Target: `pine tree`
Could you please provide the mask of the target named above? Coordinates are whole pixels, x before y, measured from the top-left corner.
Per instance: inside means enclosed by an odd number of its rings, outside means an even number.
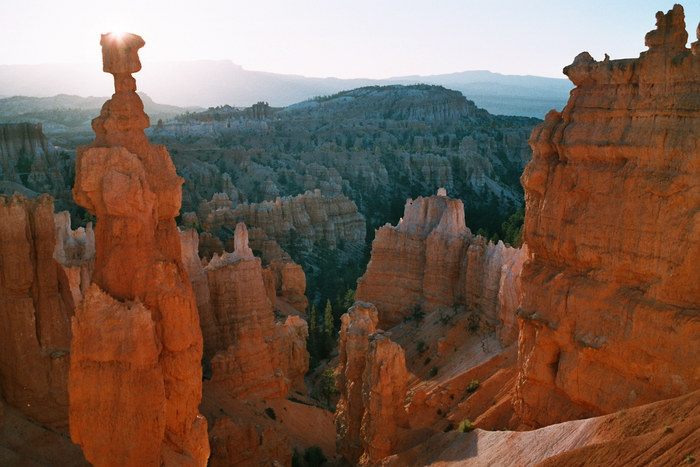
[[[351,289],[348,289],[342,299],[341,305],[345,310],[346,311],[351,307],[353,306],[354,302],[354,297],[355,291]]]
[[[308,338],[309,346],[309,350],[315,352],[315,347],[317,342],[318,328],[317,322],[315,305],[312,305],[311,309],[309,313],[309,333]]]
[[[334,327],[334,322],[332,312],[332,308],[331,304],[330,299],[328,299],[325,306],[324,315],[324,329],[326,336],[331,337],[333,333]]]

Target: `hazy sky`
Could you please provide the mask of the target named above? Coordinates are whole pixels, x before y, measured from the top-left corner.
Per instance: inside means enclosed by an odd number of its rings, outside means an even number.
[[[502,73],[563,77],[561,71],[580,51],[587,50],[598,60],[607,52],[613,59],[635,57],[644,49],[644,34],[655,26],[655,11],[672,9],[673,2],[637,0],[530,0],[514,1],[429,0],[117,0],[0,0],[0,64],[28,64],[70,62],[101,63],[99,33],[121,29],[141,35],[147,43],[141,52],[142,62],[202,59],[230,59],[247,69],[321,77],[374,78],[419,74],[424,75],[483,69]],[[687,30],[692,31],[689,42],[696,41],[695,30],[700,20],[700,0],[685,1]]]

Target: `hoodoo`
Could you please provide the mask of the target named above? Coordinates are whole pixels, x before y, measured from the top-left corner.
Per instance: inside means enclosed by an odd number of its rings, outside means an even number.
[[[657,13],[657,29],[646,35],[648,50],[635,59],[595,61],[586,51],[563,71],[576,86],[563,112],[552,111],[532,133],[533,158],[522,177],[527,206],[523,235],[531,254],[523,269],[516,410],[527,423],[541,425],[606,413],[684,394],[700,387],[700,355],[697,351],[700,332],[700,283],[696,266],[700,253],[700,99],[700,58],[696,42],[689,51],[682,7],[676,4],[667,14]]]
[[[152,145],[143,131],[150,125],[131,74],[141,69],[137,51],[145,42],[138,35],[103,34],[101,41],[104,71],[114,75],[115,93],[103,106],[100,116],[92,120],[96,138],[90,145],[77,148],[74,199],[97,217],[95,232],[96,259],[92,284],[72,320],[71,362],[69,376],[69,420],[72,439],[81,446],[87,459],[95,465],[205,465],[209,452],[205,419],[198,412],[202,383],[202,340],[194,294],[182,264],[178,231],[174,219],[180,208],[182,179],[178,175],[165,147]]]

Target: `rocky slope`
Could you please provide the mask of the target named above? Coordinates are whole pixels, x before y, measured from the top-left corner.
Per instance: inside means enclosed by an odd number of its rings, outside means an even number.
[[[682,394],[700,387],[700,354],[694,352],[700,335],[700,282],[697,278],[696,261],[700,256],[700,155],[697,142],[700,136],[700,102],[697,98],[700,81],[700,59],[697,42],[688,50],[683,11],[678,4],[666,14],[657,13],[657,28],[646,35],[648,50],[635,59],[596,61],[584,52],[563,70],[576,86],[563,112],[552,111],[530,137],[534,155],[522,178],[528,204],[523,236],[531,251],[523,271],[517,411],[534,426],[606,413]]]
[[[69,413],[71,437],[82,449],[87,459],[95,465],[150,465],[173,464],[205,465],[209,454],[206,421],[198,412],[201,395],[201,377],[202,339],[194,295],[181,261],[180,244],[174,218],[179,212],[182,179],[178,177],[165,147],[151,145],[143,131],[149,124],[131,74],[141,69],[137,51],[145,43],[137,35],[102,35],[104,70],[114,75],[115,93],[93,122],[95,141],[77,151],[75,200],[99,219],[95,229],[95,246],[97,253],[92,284],[72,319],[71,359],[68,389],[70,401]]]
[[[696,391],[687,395],[618,412],[610,415],[561,423],[531,431],[518,432],[510,431],[488,431],[477,429],[468,433],[455,432],[435,434],[426,442],[384,460],[381,465],[394,466],[417,465],[429,466],[462,465],[476,466],[499,465],[507,466],[534,465],[540,466],[585,465],[645,466],[650,465],[691,465],[695,463],[700,442],[700,416],[698,412],[700,393]]]
[[[499,300],[499,292],[506,277],[516,278],[518,273],[503,265],[522,267],[523,250],[507,247],[501,242],[494,244],[478,236],[473,236],[465,224],[464,209],[461,201],[447,196],[442,188],[435,196],[407,201],[403,217],[396,227],[386,225],[377,231],[372,247],[371,259],[364,274],[358,281],[356,299],[374,304],[379,312],[379,327],[386,329],[416,314],[431,313],[441,307],[467,306],[480,309],[485,320],[497,323],[500,308],[504,316],[514,313],[518,303],[504,291]],[[508,331],[503,331],[512,343],[516,323],[511,318]]]

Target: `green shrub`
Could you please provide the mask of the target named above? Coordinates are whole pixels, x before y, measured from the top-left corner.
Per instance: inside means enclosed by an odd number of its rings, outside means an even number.
[[[334,369],[329,367],[322,372],[321,379],[321,386],[320,390],[321,394],[326,400],[328,402],[331,398],[340,393],[336,385],[336,377]]]
[[[420,356],[421,356],[426,352],[428,347],[426,346],[425,342],[421,340],[417,342],[417,350]]]
[[[429,375],[431,378],[436,376],[438,374],[439,368],[436,366],[435,366],[431,368],[429,372]]]
[[[425,314],[419,305],[415,305],[410,314],[404,318],[404,322],[409,322],[413,321],[416,325],[422,322],[424,318]]]
[[[467,328],[469,332],[474,333],[478,331],[480,323],[480,317],[477,313],[473,312],[468,315],[467,321]]]
[[[479,386],[479,381],[477,380],[472,380],[467,387],[467,392],[469,393],[473,393]]]
[[[271,407],[267,407],[265,410],[265,412],[268,416],[270,418],[273,420],[276,420],[276,416],[275,412]]]
[[[468,419],[463,419],[465,420],[461,421],[457,429],[457,431],[464,433],[470,432],[471,431],[475,428],[471,421]]]

